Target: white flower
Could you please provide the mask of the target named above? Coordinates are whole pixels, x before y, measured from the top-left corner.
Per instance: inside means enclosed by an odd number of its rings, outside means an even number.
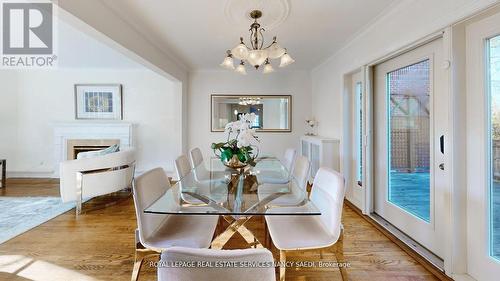
[[[231,122],[226,125],[225,127],[225,131],[228,132],[235,132],[239,130],[240,130],[241,126],[241,121],[234,121],[236,122]]]
[[[238,148],[249,146],[250,146],[252,141],[256,138],[254,137],[255,131],[255,129],[247,129],[241,131],[237,139],[237,144]]]
[[[256,114],[254,113],[248,113],[250,114],[245,114],[243,117],[244,120],[251,124],[253,124],[255,122],[256,118]]]
[[[241,131],[247,130],[250,129],[250,124],[245,121],[243,121],[239,126],[241,127],[237,128]]]

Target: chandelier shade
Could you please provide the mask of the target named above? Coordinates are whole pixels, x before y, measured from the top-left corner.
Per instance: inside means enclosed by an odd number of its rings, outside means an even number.
[[[266,74],[271,73],[275,71],[271,64],[270,64],[269,60],[266,60],[266,62],[263,69],[263,73]]]
[[[285,67],[295,62],[295,60],[286,52],[281,56],[280,67]]]
[[[246,60],[248,56],[249,52],[248,48],[246,47],[244,43],[241,43],[231,50],[231,54],[237,59],[242,60]],[[244,38],[240,38],[242,42],[243,39]]]
[[[278,43],[274,42],[273,42],[269,48],[268,51],[268,55],[270,59],[277,59],[281,57],[281,56],[285,54],[286,50],[279,45]]]
[[[275,72],[270,62],[271,59],[281,59],[279,67],[285,67],[296,61],[288,54],[286,49],[280,46],[277,42],[277,38],[275,36],[270,46],[264,47],[264,37],[263,32],[266,30],[256,21],[262,17],[262,12],[258,10],[255,10],[250,13],[250,17],[255,20],[250,26],[250,45],[247,46],[244,42],[243,37],[240,37],[240,43],[229,51],[221,64],[221,66],[235,71],[241,74],[246,74],[245,63],[246,62],[257,69],[264,64],[263,73],[267,74],[268,73]],[[234,68],[233,58],[241,60],[241,64]]]
[[[228,69],[232,70],[236,69],[234,67],[234,63],[232,58],[230,57],[226,57],[222,63],[221,62],[221,66]]]
[[[248,55],[247,60],[250,64],[257,68],[265,62],[267,58],[267,51],[265,50],[251,50]]]
[[[246,75],[247,74],[246,69],[244,65],[244,63],[242,60],[241,62],[235,70],[236,72],[242,74],[242,75]]]

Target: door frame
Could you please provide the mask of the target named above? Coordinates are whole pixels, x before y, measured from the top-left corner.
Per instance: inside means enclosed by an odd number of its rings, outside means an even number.
[[[348,110],[344,111],[344,119],[349,125],[344,133],[348,138],[349,145],[345,147],[347,158],[345,162],[343,172],[345,176],[348,187],[346,194],[346,199],[359,208],[363,209],[365,205],[365,195],[364,186],[360,186],[357,181],[357,158],[359,153],[358,149],[357,126],[357,99],[355,85],[360,82],[363,99],[360,106],[363,111],[363,126],[365,121],[365,80],[364,76],[365,70],[364,68],[358,68],[344,75],[344,86],[345,84],[344,102],[347,106]],[[366,133],[364,125],[361,132],[362,142],[361,144],[363,152],[362,152],[365,157],[365,137]],[[365,168],[363,165],[362,170],[362,177],[361,181],[364,182],[365,178]],[[347,143],[347,137],[343,138]]]

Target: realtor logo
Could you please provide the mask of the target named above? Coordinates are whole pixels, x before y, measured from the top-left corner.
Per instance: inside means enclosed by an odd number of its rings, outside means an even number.
[[[8,2],[2,4],[2,66],[7,67],[37,67],[54,66],[54,62],[57,58],[54,54],[54,33],[53,4],[44,2],[26,2],[20,3]]]

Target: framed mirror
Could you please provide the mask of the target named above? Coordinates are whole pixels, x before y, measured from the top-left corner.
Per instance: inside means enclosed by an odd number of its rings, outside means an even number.
[[[226,95],[212,94],[211,99],[211,132],[223,132],[226,125],[230,122],[237,121],[244,113],[256,113],[256,119],[253,128],[260,132],[292,132],[292,126],[291,118],[292,114],[292,99],[291,95]]]

